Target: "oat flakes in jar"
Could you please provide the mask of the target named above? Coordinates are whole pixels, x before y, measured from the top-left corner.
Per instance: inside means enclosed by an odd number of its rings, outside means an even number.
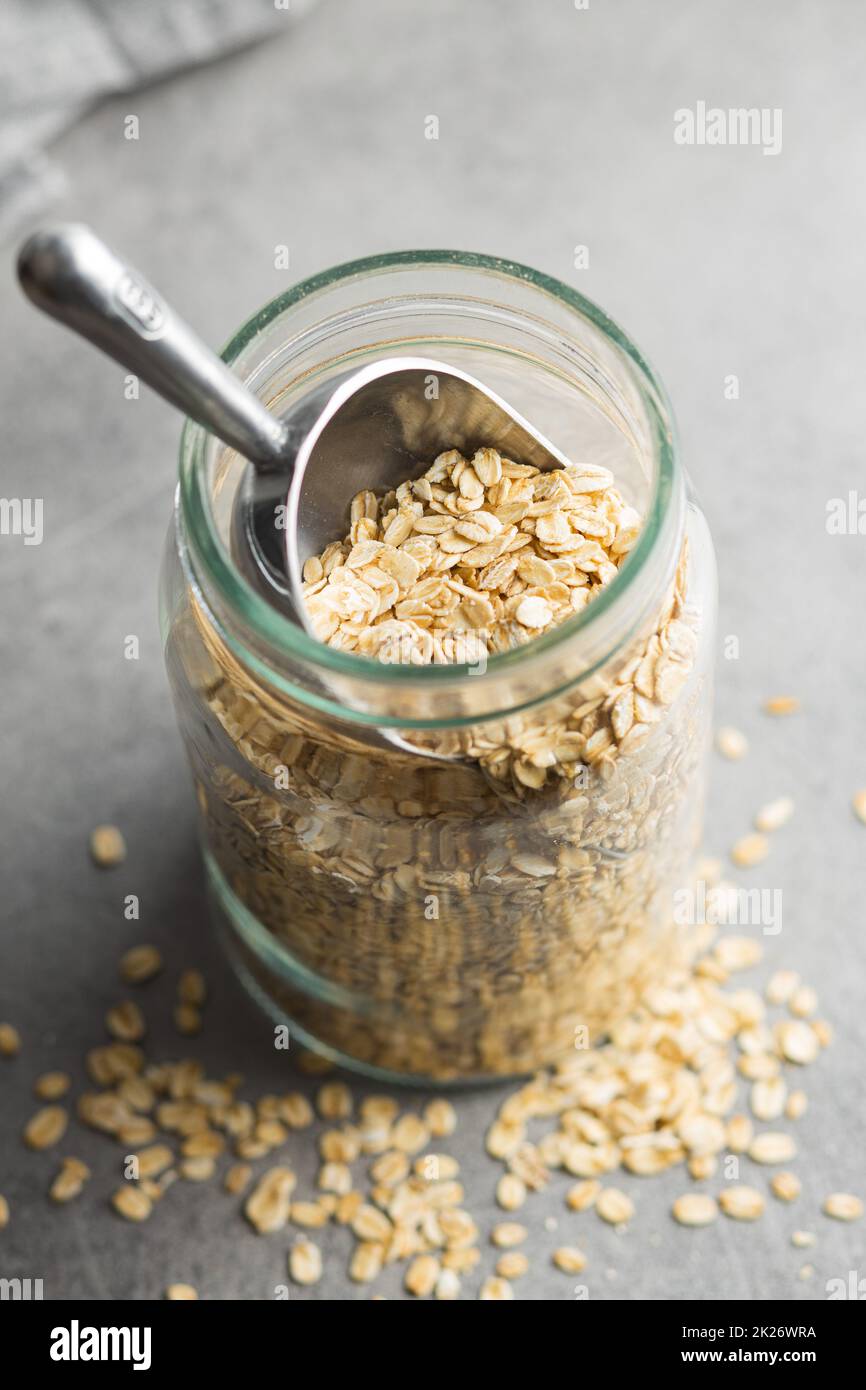
[[[162,577],[162,616],[167,668],[198,797],[203,849],[214,913],[237,972],[257,1000],[301,1042],[379,1077],[451,1082],[527,1073],[602,1035],[692,943],[672,911],[699,844],[710,709],[716,571],[706,522],[689,494],[664,391],[634,345],[599,309],[563,284],[521,266],[471,254],[421,251],[370,258],[315,277],[269,303],[231,340],[224,357],[275,412],[290,410],[312,385],[386,355],[431,356],[472,374],[501,395],[573,461],[567,471],[541,475],[483,445],[414,461],[396,495],[345,499],[345,529],[305,570],[318,640],[288,618],[276,592],[256,583],[243,548],[244,462],[190,421],[183,432],[177,504]]]

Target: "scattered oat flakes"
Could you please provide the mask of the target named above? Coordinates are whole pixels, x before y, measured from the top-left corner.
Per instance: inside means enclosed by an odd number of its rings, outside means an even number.
[[[765,997],[772,1005],[785,1005],[800,983],[800,977],[796,972],[789,970],[778,970],[770,977],[765,990]]]
[[[833,1193],[826,1198],[822,1207],[824,1214],[837,1220],[848,1222],[859,1220],[863,1213],[863,1203],[861,1199],[854,1195],[847,1193]]]
[[[813,1247],[816,1243],[817,1238],[814,1233],[800,1230],[796,1230],[792,1233],[791,1242],[795,1247],[802,1248],[808,1248]]]
[[[15,1026],[7,1022],[2,1022],[0,1026],[0,1056],[8,1058],[14,1057],[20,1052],[21,1044],[20,1034]]]
[[[329,1082],[320,1088],[317,1097],[317,1108],[322,1118],[327,1120],[348,1119],[352,1112],[352,1096],[347,1084],[340,1082]]]
[[[106,1092],[97,1094],[85,1093],[78,1101],[78,1114],[82,1122],[93,1128],[109,1134],[118,1134],[120,1129],[130,1118],[129,1108],[117,1095]]]
[[[318,1177],[318,1186],[321,1191],[334,1193],[341,1197],[346,1195],[352,1190],[352,1179],[351,1172],[346,1164],[339,1162],[326,1162],[321,1167]]]
[[[742,759],[748,751],[748,741],[742,732],[731,726],[723,726],[718,729],[716,736],[716,747],[720,754],[727,759],[736,761]]]
[[[455,1248],[451,1247],[445,1250],[442,1256],[442,1263],[444,1267],[453,1269],[458,1272],[466,1273],[474,1269],[480,1259],[480,1252],[476,1247]]]
[[[495,1226],[491,1234],[492,1243],[500,1248],[507,1249],[522,1243],[527,1237],[528,1233],[527,1228],[517,1222],[503,1222]]]
[[[225,1174],[224,1185],[225,1190],[233,1195],[238,1195],[244,1191],[252,1178],[253,1170],[249,1163],[239,1163],[231,1166]]]
[[[138,1148],[138,1144],[149,1144],[156,1136],[157,1132],[156,1125],[144,1115],[130,1115],[117,1128],[117,1138],[129,1148]]]
[[[370,1095],[363,1099],[359,1108],[359,1116],[363,1125],[370,1125],[389,1129],[399,1115],[399,1104],[393,1097],[382,1095]],[[438,1100],[431,1103],[432,1106],[439,1105]]]
[[[816,1013],[818,1006],[818,996],[814,989],[808,986],[800,985],[791,995],[788,1001],[789,1010],[796,1017],[805,1019],[811,1017]]]
[[[794,802],[792,798],[786,796],[775,799],[763,806],[756,814],[754,824],[758,832],[769,833],[781,828],[790,820],[794,810]]]
[[[24,1141],[28,1147],[38,1150],[48,1148],[60,1141],[66,1131],[68,1123],[68,1113],[62,1106],[50,1105],[39,1110],[26,1125],[24,1132]]]
[[[866,789],[862,789],[855,794],[852,800],[852,807],[857,818],[866,825]]]
[[[609,1224],[621,1225],[631,1220],[634,1214],[634,1204],[628,1196],[620,1190],[612,1188],[602,1188],[595,1201],[595,1209],[600,1217]]]
[[[816,1019],[812,1021],[812,1029],[820,1047],[826,1047],[831,1044],[833,1035],[832,1029],[829,1023],[821,1019]]]
[[[664,1171],[669,1165],[669,1155],[649,1144],[643,1144],[635,1148],[627,1147],[622,1158],[622,1165],[627,1171],[642,1176],[650,1176]]]
[[[199,1297],[198,1293],[194,1286],[186,1283],[176,1283],[167,1286],[165,1292],[165,1299],[171,1301],[197,1301]]]
[[[117,1131],[117,1139],[127,1147],[136,1147],[141,1144],[147,1144],[156,1137],[156,1126],[145,1116],[135,1115],[128,1118],[120,1126]]]
[[[199,1009],[205,1004],[207,997],[207,986],[202,972],[194,967],[182,972],[179,978],[177,992],[178,998],[181,1003],[193,1006]]]
[[[291,1203],[290,1214],[290,1219],[292,1223],[303,1228],[314,1229],[325,1227],[329,1219],[329,1214],[319,1201],[299,1201]]]
[[[338,1196],[333,1193],[325,1193],[319,1200],[333,1199],[335,1203],[332,1214],[336,1222],[343,1225],[350,1225],[354,1220],[363,1203],[363,1194],[356,1190],[352,1190]],[[374,1191],[373,1196],[378,1197],[378,1193]]]
[[[785,1108],[785,1117],[791,1120],[796,1120],[801,1118],[805,1114],[808,1107],[808,1098],[805,1092],[799,1089],[791,1092],[788,1097]]]
[[[214,1158],[206,1155],[184,1158],[179,1165],[179,1171],[181,1176],[188,1181],[200,1182],[210,1180],[214,1175],[216,1167]]]
[[[175,1006],[173,1013],[175,1027],[180,1034],[186,1036],[193,1036],[201,1032],[202,1018],[199,1009],[192,1004],[181,1002]]]
[[[184,1138],[181,1147],[183,1156],[189,1158],[208,1157],[215,1158],[220,1156],[225,1150],[225,1140],[223,1136],[214,1131],[205,1129],[194,1133]]]
[[[763,708],[769,715],[777,717],[790,715],[800,710],[800,701],[797,697],[789,695],[778,695],[765,700]]]
[[[821,1041],[818,1026],[798,1018],[771,1026],[754,990],[721,991],[729,971],[755,963],[757,942],[728,935],[714,948],[717,975],[695,973],[647,993],[647,1020],[630,1017],[612,1030],[610,1043],[563,1063],[553,1078],[536,1077],[504,1102],[487,1144],[508,1167],[497,1185],[497,1201],[506,1210],[517,1210],[530,1188],[543,1188],[553,1168],[588,1176],[570,1189],[566,1200],[571,1210],[583,1210],[597,1199],[602,1218],[619,1227],[633,1215],[632,1200],[615,1188],[602,1188],[595,1175],[623,1167],[648,1174],[685,1161],[694,1177],[710,1177],[725,1145],[766,1163],[784,1160],[776,1141],[792,1142],[787,1135],[752,1135],[747,1116],[729,1116],[736,1099],[735,1077],[742,1061],[754,1067],[752,1105],[759,1120],[776,1120],[802,1091],[786,1098],[776,1053],[809,1049],[792,1027],[806,1028],[816,1053]],[[453,1133],[457,1115],[449,1101],[431,1101],[423,1115],[403,1114],[389,1097],[367,1097],[352,1124],[352,1094],[340,1082],[320,1088],[320,1109],[345,1123],[322,1136],[321,1202],[290,1203],[294,1176],[282,1198],[286,1215],[281,1219],[267,1208],[259,1225],[248,1210],[266,1176],[247,1202],[247,1215],[256,1229],[280,1229],[289,1216],[298,1225],[325,1226],[331,1216],[351,1228],[359,1242],[351,1258],[350,1277],[364,1283],[393,1260],[408,1260],[420,1289],[446,1301],[459,1296],[460,1276],[478,1263],[476,1223],[458,1207],[463,1198],[456,1162],[447,1155],[420,1153],[431,1137]],[[225,1133],[263,1153],[286,1138],[286,1129],[312,1124],[313,1111],[302,1094],[261,1097],[254,1106],[233,1100],[240,1078],[211,1083],[194,1062],[151,1067],[131,1039],[91,1051],[87,1067],[97,1084],[117,1089],[81,1099],[81,1117],[135,1149],[156,1131],[144,1111],[155,1111],[159,1124],[181,1136],[181,1174],[210,1176]],[[142,1168],[138,1187],[128,1184],[111,1200],[126,1219],[143,1220],[164,1189]],[[494,1229],[493,1243],[505,1249],[485,1290],[524,1273],[528,1262],[501,1232],[526,1229],[505,1221]],[[719,1209],[708,1195],[694,1192],[677,1200],[673,1215],[684,1224],[703,1224],[690,1213]],[[752,1188],[731,1188],[719,1198],[722,1211],[746,1221],[744,1192],[764,1201]],[[793,1013],[813,1001],[796,976],[780,985],[775,983]],[[369,1153],[371,1194],[353,1190],[349,1162]],[[667,1116],[660,1099],[666,1084],[681,1086],[688,1077],[687,1103]],[[558,1116],[558,1129],[529,1144],[525,1125],[536,1116]],[[225,1178],[226,1190],[239,1192],[250,1179],[249,1164],[237,1164]],[[792,1199],[781,1190],[794,1175],[777,1172],[769,1185],[776,1196]],[[167,1163],[157,1169],[174,1178],[172,1150],[162,1145]],[[485,1298],[514,1297],[511,1293],[487,1292]],[[141,1213],[122,1211],[117,1199]]]
[[[589,1179],[577,1183],[570,1187],[566,1195],[566,1204],[571,1210],[582,1211],[591,1207],[595,1202],[602,1188],[601,1183],[596,1179]]]
[[[747,1115],[739,1114],[731,1117],[726,1127],[726,1147],[735,1153],[746,1152],[752,1140],[753,1126],[751,1121]]]
[[[723,863],[719,858],[702,855],[697,862],[695,870],[695,877],[697,881],[705,883],[709,886],[717,886],[722,876]]]
[[[108,1030],[117,1040],[124,1042],[136,1042],[144,1037],[146,1030],[144,1017],[138,1005],[132,1001],[124,1001],[108,1011],[105,1022]]]
[[[145,1116],[132,1116],[119,1126],[116,1132],[116,1136],[120,1143],[129,1149],[136,1150],[142,1145],[147,1145],[156,1139],[158,1132],[156,1125]]]
[[[478,1230],[475,1222],[468,1212],[458,1208],[442,1210],[439,1214],[439,1227],[445,1238],[446,1244],[450,1250],[466,1250],[478,1240]],[[475,1260],[480,1257],[476,1252]]]
[[[747,1051],[737,1060],[737,1069],[744,1078],[750,1081],[766,1080],[778,1076],[781,1070],[780,1062],[777,1056],[766,1053],[752,1053]]]
[[[485,1142],[487,1151],[490,1156],[496,1158],[506,1158],[515,1153],[524,1141],[525,1133],[523,1125],[519,1123],[510,1124],[499,1119],[488,1129]]]
[[[407,1291],[418,1297],[425,1297],[433,1292],[438,1280],[440,1272],[440,1262],[434,1255],[424,1254],[416,1257],[410,1264],[405,1274],[404,1285]]]
[[[392,1222],[385,1212],[370,1204],[361,1202],[351,1222],[353,1232],[360,1240],[365,1241],[387,1243],[390,1239],[394,1230]]]
[[[739,935],[727,935],[720,938],[715,945],[715,956],[726,972],[735,972],[751,968],[760,962],[763,953],[761,943],[756,938]]]
[[[292,1279],[298,1285],[306,1286],[318,1283],[322,1276],[322,1256],[319,1247],[307,1239],[298,1239],[292,1247],[289,1256],[289,1272]]]
[[[527,1257],[522,1251],[512,1250],[501,1255],[497,1261],[495,1271],[499,1277],[512,1280],[522,1277],[528,1272],[529,1262]]]
[[[10,1212],[8,1200],[0,1193],[0,1230],[4,1229],[9,1224]]]
[[[91,1049],[87,1055],[86,1061],[88,1073],[96,1084],[102,1086],[110,1086],[119,1081],[127,1081],[138,1076],[144,1066],[145,1061],[143,1051],[133,1043],[114,1042],[109,1044]]]
[[[508,1163],[509,1169],[522,1179],[528,1188],[534,1191],[542,1190],[547,1184],[550,1178],[550,1172],[541,1160],[539,1153],[533,1145],[527,1142],[519,1146],[517,1150],[509,1156]]]
[[[128,1148],[138,1148],[140,1144],[149,1144],[157,1135],[157,1126],[144,1115],[130,1115],[117,1129],[118,1140]]]
[[[783,1132],[765,1131],[756,1135],[748,1149],[748,1156],[754,1162],[764,1165],[773,1165],[789,1161],[795,1157],[797,1150],[795,1141],[791,1136]]]
[[[715,1175],[718,1167],[718,1157],[714,1154],[693,1154],[689,1159],[687,1164],[690,1175],[697,1181],[705,1180]]]
[[[727,1135],[726,1126],[719,1117],[704,1112],[685,1116],[677,1122],[677,1130],[683,1143],[692,1153],[703,1154],[712,1154],[720,1152],[725,1146]]]
[[[526,1186],[520,1178],[511,1173],[505,1173],[499,1180],[496,1191],[496,1198],[499,1206],[508,1211],[513,1211],[519,1209],[526,1202],[527,1192]]]
[[[677,1198],[673,1203],[672,1212],[675,1220],[681,1225],[698,1227],[710,1224],[717,1219],[719,1212],[718,1204],[710,1195],[702,1193],[686,1193]]]
[[[246,1201],[244,1211],[250,1223],[259,1234],[268,1234],[282,1229],[288,1221],[291,1195],[296,1184],[295,1174],[287,1167],[279,1166],[271,1169],[261,1176],[255,1188]]]
[[[54,1179],[49,1190],[49,1195],[52,1200],[58,1203],[65,1203],[77,1197],[81,1192],[85,1183],[90,1178],[90,1170],[86,1164],[74,1157],[63,1158],[61,1169]]]
[[[141,1150],[135,1155],[137,1162],[137,1174],[140,1179],[157,1177],[172,1166],[174,1155],[171,1149],[165,1144],[159,1143]]]
[[[375,1183],[390,1187],[404,1180],[409,1172],[409,1160],[406,1154],[396,1150],[390,1150],[383,1153],[371,1166],[370,1174]]]
[[[346,1126],[341,1129],[332,1129],[324,1132],[319,1139],[319,1151],[323,1161],[351,1164],[358,1158],[360,1151],[360,1139],[358,1131],[351,1126]],[[263,1138],[267,1136],[261,1133],[261,1123],[257,1128],[257,1135]],[[282,1142],[287,1135],[284,1129],[282,1135],[276,1142]],[[268,1143],[273,1140],[268,1136]]]
[[[119,829],[115,826],[106,824],[97,826],[91,833],[90,842],[90,847],[92,858],[97,865],[104,868],[113,867],[123,862],[126,856],[126,847],[124,839]]]
[[[730,852],[730,857],[734,864],[743,868],[752,867],[764,861],[769,853],[770,845],[765,835],[758,833],[753,833],[743,837],[736,842]]]
[[[67,1094],[71,1086],[71,1079],[68,1074],[60,1071],[43,1073],[34,1084],[34,1093],[40,1099],[48,1101],[58,1100]]]
[[[439,1138],[447,1137],[454,1133],[457,1125],[457,1114],[453,1105],[447,1100],[439,1098],[428,1103],[424,1108],[423,1119],[432,1137]]]
[[[354,1282],[365,1283],[372,1282],[381,1273],[384,1257],[384,1251],[382,1246],[377,1244],[365,1242],[355,1247],[349,1266],[349,1276]]]
[[[313,1124],[315,1118],[313,1109],[306,1097],[301,1092],[293,1092],[282,1098],[279,1108],[280,1117],[289,1128],[294,1130],[306,1128]]]
[[[587,1266],[587,1257],[579,1248],[572,1246],[565,1246],[555,1250],[552,1257],[555,1265],[562,1271],[570,1274],[579,1273]]]
[[[790,1062],[801,1065],[807,1065],[814,1062],[820,1049],[820,1043],[813,1028],[803,1021],[797,1020],[790,1021],[786,1020],[778,1025],[776,1032],[777,1039],[783,1055]]]
[[[163,967],[162,957],[156,946],[142,944],[128,949],[121,958],[119,965],[119,975],[125,983],[134,984],[145,983],[154,977]]]
[[[429,1153],[418,1157],[413,1164],[413,1170],[417,1176],[428,1182],[436,1182],[443,1183],[457,1178],[460,1168],[458,1161],[450,1155],[433,1153]]]
[[[515,1296],[513,1289],[508,1280],[500,1277],[492,1276],[484,1280],[479,1293],[479,1301],[490,1301],[513,1300]]]
[[[786,1171],[782,1171],[773,1175],[770,1182],[770,1189],[776,1197],[784,1201],[793,1201],[801,1194],[801,1184],[799,1178],[793,1173]]]
[[[111,1199],[114,1209],[127,1220],[134,1222],[141,1222],[147,1219],[151,1214],[153,1205],[152,1199],[139,1187],[132,1183],[126,1183],[114,1193]]]
[[[752,1112],[757,1119],[767,1122],[780,1118],[784,1113],[787,1094],[786,1082],[779,1076],[772,1077],[755,1081],[751,1088],[750,1101]]]
[[[430,1137],[429,1127],[418,1116],[408,1112],[399,1118],[393,1127],[391,1134],[391,1144],[395,1149],[410,1154],[414,1154],[418,1152],[428,1144]]]
[[[434,1296],[437,1301],[453,1301],[459,1298],[461,1283],[458,1273],[453,1269],[445,1267],[440,1271],[435,1287]]]
[[[743,1221],[750,1221],[757,1220],[763,1213],[765,1204],[764,1199],[760,1192],[753,1188],[745,1185],[736,1185],[722,1190],[718,1199],[721,1210],[730,1218]]]

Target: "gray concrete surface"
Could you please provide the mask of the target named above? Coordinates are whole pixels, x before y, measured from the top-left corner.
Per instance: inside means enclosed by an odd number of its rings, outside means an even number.
[[[817,987],[837,1041],[807,1078],[811,1111],[799,1128],[804,1195],[792,1209],[774,1202],[756,1229],[725,1222],[698,1234],[675,1229],[667,1211],[684,1180],[622,1180],[638,1207],[627,1237],[563,1209],[563,1179],[529,1209],[531,1269],[521,1299],[569,1300],[574,1282],[549,1265],[555,1245],[576,1238],[591,1255],[586,1277],[592,1299],[823,1299],[827,1279],[864,1271],[863,1226],[842,1227],[819,1216],[820,1199],[831,1189],[864,1191],[864,1116],[866,831],[850,813],[850,795],[866,782],[863,536],[826,534],[826,502],[865,485],[863,363],[863,51],[866,15],[845,0],[769,0],[750,6],[698,1],[532,4],[324,0],[299,27],[267,45],[101,108],[54,149],[72,184],[63,212],[85,217],[137,261],[215,344],[287,282],[354,256],[397,247],[451,245],[522,259],[577,286],[623,322],[657,365],[676,403],[687,462],[715,533],[721,568],[721,634],[739,638],[739,660],[718,659],[718,715],[749,733],[752,755],[738,766],[715,761],[706,847],[722,853],[768,797],[791,792],[798,808],[763,871],[740,880],[784,889],[786,926],[766,947],[770,964],[791,964]],[[0,1009],[24,1034],[23,1056],[0,1066],[0,1186],[14,1213],[0,1240],[0,1275],[44,1277],[46,1297],[157,1298],[168,1280],[191,1280],[206,1298],[268,1299],[284,1277],[289,1236],[256,1239],[218,1191],[185,1183],[141,1229],[119,1222],[104,1201],[119,1165],[117,1148],[76,1130],[60,1147],[91,1162],[95,1180],[79,1203],[53,1211],[44,1196],[56,1158],[24,1151],[19,1138],[39,1070],[72,1065],[76,1075],[118,990],[116,958],[134,940],[155,940],[170,964],[149,1005],[155,1056],[179,1050],[167,1017],[176,969],[197,962],[212,982],[206,1034],[187,1048],[215,1074],[238,1067],[257,1092],[289,1085],[260,1018],[223,965],[204,914],[191,794],[164,682],[155,615],[156,573],[173,490],[178,419],[153,397],[124,401],[121,371],[32,313],[11,283],[9,248],[0,290],[0,379],[2,495],[45,498],[44,544],[2,537],[2,939]],[[783,152],[772,158],[753,147],[677,147],[672,138],[674,109],[698,102],[783,108]],[[469,1205],[489,1229],[496,1173],[480,1145],[497,1093],[463,1095],[454,1150],[463,1164]],[[100,874],[86,855],[89,827],[105,819],[123,826],[130,852],[123,870]],[[368,1298],[345,1278],[346,1232],[326,1233],[326,1280],[293,1298]],[[784,723],[761,716],[760,700],[777,690],[801,696],[803,714]],[[141,924],[125,922],[121,902],[129,891],[141,895]],[[312,1173],[308,1143],[289,1146],[303,1183]],[[819,1232],[812,1252],[790,1246],[795,1226]],[[123,115],[140,115],[140,142],[123,140]],[[291,271],[274,270],[275,244],[291,246]],[[123,660],[122,641],[140,635],[141,660]],[[423,139],[427,114],[441,119],[439,142]],[[573,269],[573,247],[589,245],[590,268]],[[740,399],[724,399],[724,378],[739,376]],[[494,1262],[487,1248],[469,1296]],[[399,1296],[395,1269],[381,1290]]]

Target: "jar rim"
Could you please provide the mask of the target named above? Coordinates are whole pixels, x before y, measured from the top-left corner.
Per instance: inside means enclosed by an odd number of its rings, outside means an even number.
[[[664,528],[675,495],[680,466],[677,433],[668,394],[647,359],[620,326],[596,304],[560,280],[518,262],[480,253],[442,249],[391,251],[342,263],[296,283],[262,306],[232,336],[219,355],[229,365],[286,310],[339,284],[380,272],[402,268],[439,266],[475,270],[530,285],[589,321],[626,357],[634,369],[634,383],[650,422],[655,470],[652,493],[638,540],[614,579],[582,611],[527,643],[487,657],[485,679],[505,676],[560,648],[601,621],[636,584]],[[389,664],[322,644],[268,602],[239,573],[218,534],[205,485],[205,451],[210,435],[204,427],[187,417],[180,436],[178,504],[194,555],[204,563],[209,581],[229,611],[239,614],[247,628],[267,646],[325,671],[389,686],[424,686],[455,681],[475,670],[468,664],[427,665]]]

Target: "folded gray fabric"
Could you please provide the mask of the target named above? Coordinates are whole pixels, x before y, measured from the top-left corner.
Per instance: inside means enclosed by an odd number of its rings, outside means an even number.
[[[0,237],[7,236],[63,188],[63,176],[44,155],[45,147],[102,97],[135,88],[177,69],[199,64],[280,31],[315,1],[293,0],[279,9],[274,0],[2,0],[0,7]]]

